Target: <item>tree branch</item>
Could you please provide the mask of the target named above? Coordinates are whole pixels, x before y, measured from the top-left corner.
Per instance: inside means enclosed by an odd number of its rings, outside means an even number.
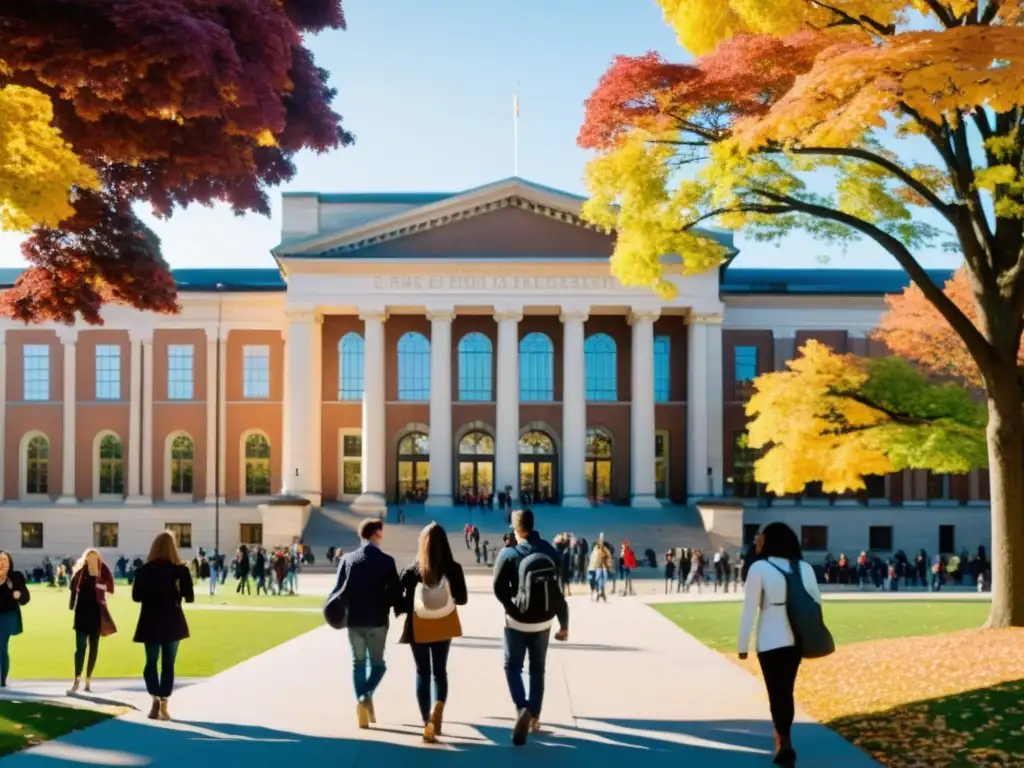
[[[833,13],[844,23],[869,28],[880,35],[887,36],[891,36],[895,34],[896,28],[894,24],[884,25],[863,14],[859,17],[855,17],[839,9],[827,4],[821,0],[810,0],[811,4]]]
[[[846,398],[877,411],[883,414],[893,422],[909,426],[920,426],[932,423],[932,420],[893,410],[882,405],[859,393],[846,390],[835,390],[830,388],[828,392],[829,396]],[[870,425],[874,427],[879,425]]]
[[[751,204],[748,204],[737,207],[728,207],[718,208],[702,215],[682,227],[681,231],[685,232],[695,227],[704,221],[722,215],[730,213],[761,213],[775,215],[791,212],[794,212],[792,208],[786,205]]]
[[[994,21],[1000,10],[1002,5],[1002,0],[989,0],[988,4],[978,24],[985,26],[991,25]]]
[[[943,26],[948,29],[959,26],[957,19],[952,15],[947,7],[939,0],[924,0],[925,3],[938,19]]]

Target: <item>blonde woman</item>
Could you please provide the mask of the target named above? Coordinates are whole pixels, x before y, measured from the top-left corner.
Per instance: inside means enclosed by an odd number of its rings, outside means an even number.
[[[174,536],[170,531],[162,531],[153,541],[146,563],[136,570],[132,593],[133,600],[141,604],[140,614],[133,642],[144,644],[146,661],[143,676],[153,703],[148,717],[152,719],[169,720],[168,699],[173,691],[175,659],[180,641],[190,636],[181,602],[194,603],[193,583],[188,568],[180,561]]]
[[[30,594],[23,574],[15,569],[10,554],[5,551],[0,551],[0,687],[6,687],[10,668],[9,643],[11,637],[21,634],[23,630],[21,607],[29,602]]]
[[[96,549],[90,548],[84,551],[81,557],[74,566],[70,586],[69,608],[74,612],[73,626],[76,637],[74,660],[74,680],[67,694],[72,695],[78,691],[88,648],[88,664],[85,668],[85,691],[91,691],[91,678],[97,661],[100,638],[114,633],[116,629],[106,604],[106,595],[114,592],[113,574]]]

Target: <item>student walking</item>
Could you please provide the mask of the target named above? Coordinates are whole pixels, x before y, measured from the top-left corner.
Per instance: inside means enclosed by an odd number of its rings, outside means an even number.
[[[23,573],[14,569],[13,560],[8,552],[0,550],[0,687],[6,687],[11,665],[9,648],[10,638],[23,633],[23,623],[21,608],[29,602],[30,596]]]
[[[210,596],[215,595],[217,586],[219,581],[220,569],[220,558],[218,553],[215,549],[212,555],[208,558],[209,572],[209,592]]]
[[[253,576],[256,582],[256,595],[259,596],[261,589],[265,595],[269,595],[266,581],[267,569],[267,559],[266,552],[263,547],[258,547],[253,568]],[[329,556],[328,561],[333,564],[333,562]]]
[[[76,694],[80,686],[83,667],[86,674],[84,690],[91,691],[91,679],[97,662],[100,638],[114,634],[117,629],[106,605],[106,596],[114,592],[114,579],[111,570],[104,562],[96,549],[88,548],[74,566],[71,582],[69,607],[74,613],[73,627],[76,638],[74,660],[74,680],[67,694]],[[88,646],[88,666],[84,665]]]
[[[359,728],[365,729],[377,721],[372,697],[386,670],[384,654],[390,612],[399,602],[399,579],[394,559],[380,549],[385,524],[379,517],[362,520],[358,532],[363,545],[342,557],[338,569],[336,582],[332,595],[342,592],[346,595],[348,637],[352,651],[354,691],[357,698],[357,720]]]
[[[628,540],[622,543],[621,559],[623,566],[623,596],[629,595],[631,596],[635,595],[632,580],[632,575],[637,567],[637,562],[634,550],[632,548]]]
[[[788,589],[787,575],[799,571],[800,581],[809,595],[820,605],[821,597],[814,571],[810,564],[803,560],[798,538],[791,528],[782,523],[771,523],[759,534],[756,541],[757,560],[750,566],[746,580],[743,611],[739,634],[739,658],[747,658],[754,619],[758,614],[756,648],[768,695],[775,740],[775,765],[795,766],[796,754],[791,741],[791,730],[795,715],[794,689],[801,658],[787,612]]]
[[[545,663],[552,625],[557,618],[559,628],[554,637],[560,642],[568,639],[568,606],[558,585],[558,557],[553,547],[535,531],[533,511],[527,508],[512,512],[512,526],[516,541],[515,546],[502,549],[494,566],[493,589],[495,596],[505,609],[504,650],[504,664],[509,691],[517,712],[512,734],[512,743],[519,747],[526,743],[528,731],[538,731],[544,692]],[[529,695],[525,690],[522,676],[524,661],[529,656]]]
[[[236,553],[236,561],[235,565],[237,582],[236,589],[236,594],[252,594],[250,579],[250,561],[248,548],[244,544],[240,545]]]
[[[447,662],[452,639],[462,635],[457,606],[467,604],[468,594],[463,569],[453,556],[445,529],[433,521],[422,530],[419,539],[417,560],[404,569],[399,579],[400,597],[394,613],[407,616],[399,643],[410,643],[416,669],[416,695],[424,725],[423,738],[425,742],[434,742],[441,733],[444,707],[448,697]],[[431,677],[434,684],[434,702],[431,708]]]
[[[134,642],[143,644],[145,649],[145,664],[143,675],[148,693],[152,698],[152,705],[148,717],[152,719],[169,720],[168,699],[173,692],[175,661],[180,641],[189,638],[189,629],[180,603],[194,603],[193,583],[187,567],[181,563],[173,533],[164,530],[155,537],[145,564],[138,569],[132,591],[132,600],[141,604]]]

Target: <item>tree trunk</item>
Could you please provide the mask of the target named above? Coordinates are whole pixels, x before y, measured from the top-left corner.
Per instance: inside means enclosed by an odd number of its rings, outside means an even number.
[[[989,457],[991,501],[991,540],[992,602],[987,627],[1024,627],[1024,409],[1016,366],[1013,361],[989,380],[987,437]]]

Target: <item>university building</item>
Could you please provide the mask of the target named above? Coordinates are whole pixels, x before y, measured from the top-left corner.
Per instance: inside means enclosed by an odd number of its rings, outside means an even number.
[[[798,497],[773,499],[752,481],[753,452],[744,443],[744,403],[753,377],[783,366],[809,338],[858,355],[885,353],[869,336],[884,308],[883,295],[906,284],[902,271],[725,269],[684,277],[677,258],[665,260],[678,297],[667,302],[644,290],[624,289],[607,271],[614,238],[579,219],[580,197],[514,178],[458,193],[362,194],[285,193],[282,240],[273,250],[276,269],[176,269],[182,312],[169,317],[107,306],[104,327],[2,325],[0,523],[3,546],[25,565],[94,545],[114,554],[143,553],[156,530],[172,527],[185,548],[212,547],[217,518],[223,550],[263,540],[268,498],[282,491],[306,497],[315,506],[343,505],[368,514],[395,500],[447,507],[509,488],[534,503],[576,507],[616,505],[624,519],[648,509],[684,507],[706,498],[742,501],[746,535],[762,522],[783,518],[798,528],[810,553],[926,548],[931,553],[988,544],[987,474],[940,476],[918,471],[871,479],[866,493],[828,496],[812,486]],[[731,235],[709,230],[706,234],[731,247]]]

